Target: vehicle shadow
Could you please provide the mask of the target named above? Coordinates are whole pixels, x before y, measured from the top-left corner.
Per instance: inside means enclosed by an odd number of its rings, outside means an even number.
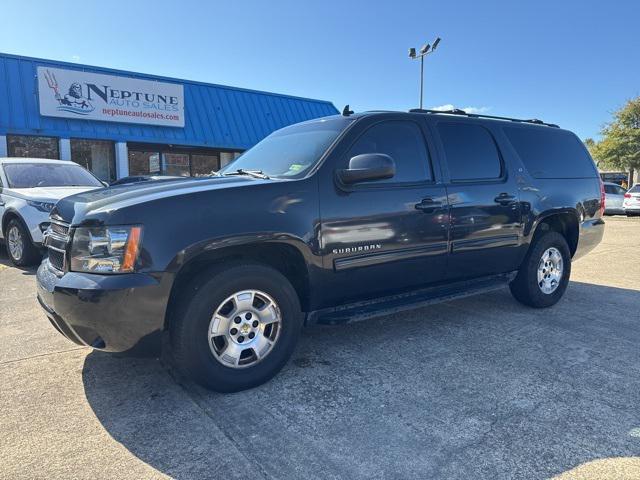
[[[600,459],[637,456],[640,452],[640,348],[640,291],[572,282],[563,301],[549,310],[532,310],[517,304],[505,290],[360,323],[306,329],[292,360],[276,378],[261,387],[234,394],[216,394],[182,380],[156,360],[119,358],[95,352],[87,356],[82,373],[86,397],[97,418],[112,437],[147,464],[172,477],[285,478],[538,478],[552,476]]]
[[[0,242],[0,271],[4,267],[8,267],[19,270],[24,275],[30,276],[35,275],[37,270],[37,266],[22,267],[18,267],[13,264],[9,258],[4,243]]]

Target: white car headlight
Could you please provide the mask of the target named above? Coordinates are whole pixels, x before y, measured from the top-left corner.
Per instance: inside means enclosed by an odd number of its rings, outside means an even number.
[[[92,228],[80,227],[75,229],[72,242],[70,267],[72,271],[95,273],[126,273],[134,271],[139,251],[142,234],[142,226],[110,226]]]
[[[27,199],[27,204],[32,207],[33,207],[42,212],[49,213],[54,208],[55,204],[56,203],[48,202],[28,200]]]

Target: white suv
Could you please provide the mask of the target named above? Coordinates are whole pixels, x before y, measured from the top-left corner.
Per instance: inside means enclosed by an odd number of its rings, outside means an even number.
[[[72,161],[51,160],[27,158],[0,158],[0,239],[4,238],[9,257],[15,265],[24,266],[40,262],[40,251],[43,239],[43,233],[49,225],[49,213],[61,198],[92,189],[103,188],[104,184],[85,169]]]

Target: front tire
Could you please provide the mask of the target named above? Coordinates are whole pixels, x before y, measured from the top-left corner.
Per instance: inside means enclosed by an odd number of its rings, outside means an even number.
[[[4,233],[6,248],[9,257],[13,264],[17,266],[27,266],[34,265],[41,258],[38,250],[31,241],[31,237],[21,221],[13,217],[8,223]]]
[[[292,354],[300,334],[303,318],[298,297],[295,290],[287,279],[274,269],[258,264],[237,264],[229,266],[219,266],[195,279],[187,288],[171,321],[170,336],[173,358],[180,371],[204,387],[220,392],[233,392],[255,387],[269,380],[280,371]]]
[[[551,306],[558,302],[563,295],[568,285],[571,269],[571,255],[566,239],[560,234],[554,231],[545,233],[535,240],[520,268],[516,277],[510,284],[511,294],[521,303],[536,308],[543,308]]]

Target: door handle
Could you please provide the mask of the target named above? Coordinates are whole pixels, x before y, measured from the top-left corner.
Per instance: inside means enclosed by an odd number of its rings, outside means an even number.
[[[437,210],[442,207],[442,202],[434,200],[431,198],[425,198],[419,203],[415,204],[415,208],[425,213],[431,213]]]
[[[515,203],[516,199],[516,197],[507,193],[500,193],[496,198],[495,196],[494,201],[499,204],[504,206],[509,205]]]

